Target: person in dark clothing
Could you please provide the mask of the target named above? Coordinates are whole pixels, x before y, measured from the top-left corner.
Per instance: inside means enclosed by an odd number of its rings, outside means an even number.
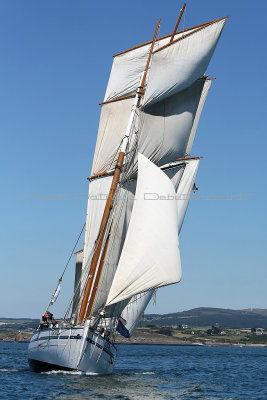
[[[54,318],[52,313],[48,312],[46,312],[42,317],[40,323],[40,329],[47,328],[48,328],[50,323],[54,326],[56,325],[56,322]]]
[[[48,328],[49,325],[46,315],[43,315],[41,319],[39,327],[41,328],[39,329]]]
[[[54,327],[56,324],[56,322],[54,318],[52,313],[48,312],[44,315],[47,315],[47,317],[51,322]]]

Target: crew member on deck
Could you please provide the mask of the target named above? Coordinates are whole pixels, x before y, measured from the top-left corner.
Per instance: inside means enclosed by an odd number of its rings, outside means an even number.
[[[49,323],[51,323],[54,327],[56,324],[56,322],[54,318],[52,313],[48,312],[46,312],[42,317],[40,323],[40,329],[47,328],[49,327]]]
[[[40,329],[47,328],[48,328],[49,325],[46,314],[44,314],[41,319],[39,327]]]

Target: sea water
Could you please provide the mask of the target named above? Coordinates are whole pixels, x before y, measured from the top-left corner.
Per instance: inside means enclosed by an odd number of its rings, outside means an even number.
[[[118,352],[114,374],[105,376],[85,374],[73,372],[54,371],[40,374],[30,371],[27,361],[27,343],[6,343],[0,342],[0,399],[32,399],[41,400],[54,399],[67,400],[100,399],[149,399],[153,400],[160,399],[228,399],[267,400],[267,348],[229,347],[213,347],[134,345],[118,345]]]

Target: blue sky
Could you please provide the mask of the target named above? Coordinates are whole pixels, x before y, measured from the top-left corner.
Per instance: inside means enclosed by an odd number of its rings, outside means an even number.
[[[97,131],[100,107],[111,68],[113,54],[152,38],[158,17],[162,17],[160,35],[169,34],[174,27],[182,2],[151,0],[130,2],[121,0],[94,2],[87,0],[1,0],[0,5],[0,76],[1,188],[0,317],[39,317],[44,309],[68,258],[85,218],[86,210],[86,195],[77,197],[78,193],[86,194]],[[204,156],[199,169],[197,183],[199,190],[189,207],[180,239],[183,273],[182,283],[158,290],[156,306],[150,305],[147,311],[162,313],[179,311],[201,306],[233,308],[266,308],[267,269],[266,264],[266,141],[266,1],[201,0],[188,0],[185,19],[186,27],[224,16],[230,16],[207,72],[210,77],[217,77],[211,89],[202,115],[192,153]],[[74,270],[74,258],[66,275],[62,292],[55,309],[58,314],[63,311],[72,289]],[[35,198],[27,198],[26,193],[33,193]]]

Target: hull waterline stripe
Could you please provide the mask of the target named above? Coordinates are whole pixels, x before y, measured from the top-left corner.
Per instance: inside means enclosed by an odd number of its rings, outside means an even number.
[[[108,354],[113,358],[115,357],[113,353],[109,350],[106,348],[102,346],[98,343],[89,338],[87,338],[87,341],[92,344],[101,349]]]
[[[32,339],[30,342],[32,343],[32,342],[44,340],[51,340],[55,339],[53,340],[66,339],[64,340],[69,339],[74,339],[78,340],[82,339],[82,336],[77,337],[77,335],[73,336],[75,335],[67,336],[58,336],[52,335],[54,336],[44,336]]]

